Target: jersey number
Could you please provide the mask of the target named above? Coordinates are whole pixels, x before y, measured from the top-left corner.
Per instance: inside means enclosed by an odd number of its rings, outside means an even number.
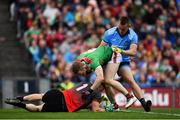
[[[87,84],[83,84],[83,85],[77,88],[76,87],[76,91],[79,91],[87,87],[89,85]]]

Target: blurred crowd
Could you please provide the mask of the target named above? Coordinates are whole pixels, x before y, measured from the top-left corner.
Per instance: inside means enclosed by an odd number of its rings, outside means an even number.
[[[103,38],[103,35],[106,30],[119,24],[119,18],[122,16],[128,16],[131,20],[132,28],[137,32],[139,39],[137,56],[132,59],[131,65],[135,80],[136,80],[141,87],[145,88],[155,86],[163,86],[180,85],[180,7],[180,0],[96,0],[21,0],[13,0],[10,6],[11,21],[16,21],[17,25],[17,39],[21,42],[23,42],[31,55],[38,77],[43,78],[48,78],[51,82],[51,87],[58,87],[62,89],[68,89],[72,87],[76,84],[82,81],[86,81],[88,82],[94,79],[96,77],[93,73],[86,77],[74,75],[70,70],[71,64],[81,52],[85,51],[91,48],[97,47]]]

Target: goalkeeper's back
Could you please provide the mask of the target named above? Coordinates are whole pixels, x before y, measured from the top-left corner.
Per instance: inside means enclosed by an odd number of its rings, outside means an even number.
[[[69,112],[73,112],[78,111],[78,110],[83,108],[87,106],[91,103],[93,99],[100,99],[100,93],[96,91],[92,94],[91,99],[84,99],[82,98],[82,94],[83,92],[88,90],[91,86],[93,84],[89,83],[82,83],[73,88],[68,90],[63,91],[64,97],[66,102],[66,106],[67,106]]]

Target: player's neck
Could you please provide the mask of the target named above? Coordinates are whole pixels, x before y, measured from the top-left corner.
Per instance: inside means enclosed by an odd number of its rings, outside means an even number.
[[[127,30],[125,33],[125,34],[122,35],[120,32],[119,28],[117,26],[117,29],[116,29],[120,37],[123,37],[127,35],[128,34],[129,34],[130,30],[129,32],[129,27]]]

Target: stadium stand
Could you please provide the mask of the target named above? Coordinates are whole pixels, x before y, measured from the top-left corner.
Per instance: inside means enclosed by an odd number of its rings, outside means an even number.
[[[14,22],[10,22],[9,19],[9,1],[11,0],[1,0],[0,3],[0,52],[0,64],[1,62],[0,69],[0,108],[4,107],[3,104],[3,100],[6,95],[13,95],[9,93],[11,93],[14,91],[14,95],[15,94],[17,93],[17,89],[12,89],[14,88],[19,88],[16,86],[12,86],[18,84],[17,80],[18,81],[25,80],[29,80],[29,77],[32,77],[33,81],[36,78],[34,70],[33,71],[32,61],[29,57],[28,53],[23,44],[19,43],[16,39],[16,23]],[[9,83],[10,80],[12,84],[5,86],[6,82]]]
[[[138,53],[131,64],[135,79],[141,87],[146,88],[154,86],[180,86],[180,16],[180,5],[179,0],[164,1],[166,0],[159,1],[151,0],[147,1],[143,0],[103,0],[99,1],[91,0],[27,0],[15,0],[11,5],[11,9],[16,10],[15,15],[11,11],[11,19],[16,21],[17,25],[17,38],[24,43],[29,52],[32,56],[33,61],[37,75],[41,78],[47,78],[51,80],[51,87],[55,87],[62,86],[64,83],[73,85],[79,82],[79,77],[81,81],[88,81],[92,79],[93,74],[86,78],[79,76],[66,75],[65,71],[69,70],[72,63],[80,53],[86,50],[97,46],[103,38],[104,31],[109,28],[118,24],[118,19],[122,16],[129,16],[131,19],[132,25],[139,36],[139,44]]]
[[[32,63],[28,56],[28,53],[23,44],[20,44],[20,43],[16,41],[16,24],[13,22],[9,22],[8,5],[8,1],[0,1],[0,27],[1,25],[0,34],[0,64],[1,62],[0,69],[0,79],[4,78],[5,77],[31,77],[35,76],[32,65],[29,65]]]

